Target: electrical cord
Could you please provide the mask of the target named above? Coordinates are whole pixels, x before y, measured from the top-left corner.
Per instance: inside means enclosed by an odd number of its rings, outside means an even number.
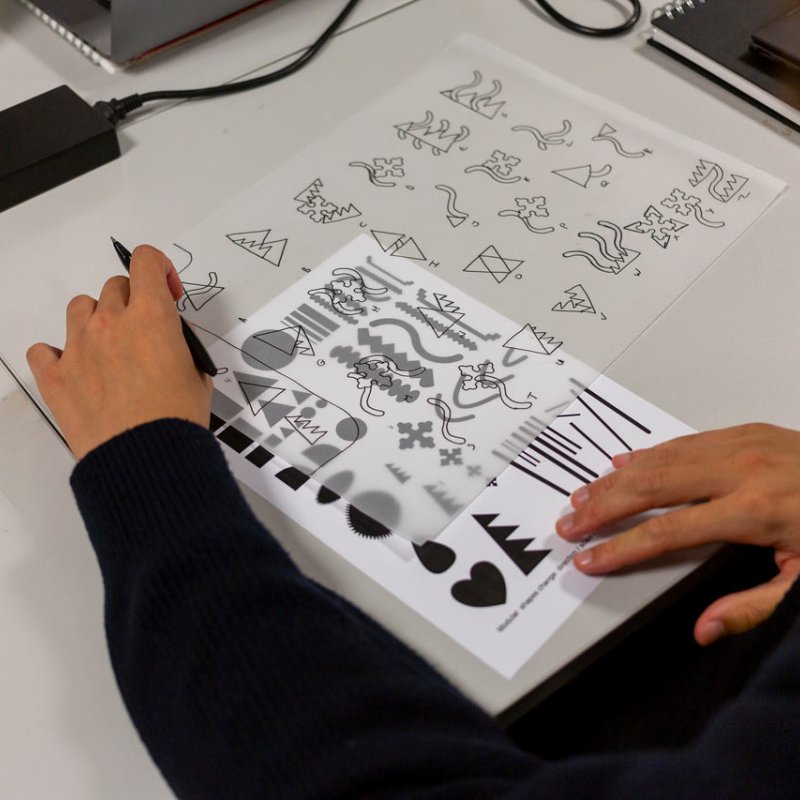
[[[601,37],[609,37],[623,34],[632,28],[640,18],[642,9],[640,0],[628,0],[633,9],[627,19],[619,25],[606,28],[597,28],[584,25],[573,20],[557,11],[547,0],[536,0],[537,4],[551,17],[569,30],[588,36]]]
[[[114,98],[108,101],[98,101],[94,106],[109,122],[115,126],[132,112],[147,103],[161,100],[180,99],[195,99],[220,96],[236,93],[267,85],[294,74],[309,62],[322,48],[340,27],[353,10],[360,0],[349,0],[337,16],[310,47],[293,61],[286,66],[260,77],[208,87],[193,89],[153,91],[141,94],[133,94],[120,99]]]

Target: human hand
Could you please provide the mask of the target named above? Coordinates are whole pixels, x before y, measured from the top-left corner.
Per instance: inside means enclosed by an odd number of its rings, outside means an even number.
[[[750,630],[769,616],[800,572],[800,432],[763,424],[752,424],[682,437],[648,449],[613,457],[615,471],[576,491],[570,498],[574,511],[557,521],[556,530],[563,538],[574,542],[608,525],[652,509],[674,509],[652,517],[613,538],[574,555],[575,567],[588,574],[607,573],[669,552],[712,542],[734,542],[774,547],[778,575],[761,586],[719,598],[700,615],[693,631],[699,644],[708,644],[724,635]]]
[[[51,410],[73,453],[79,459],[98,446],[124,431],[146,422],[168,417],[176,417],[209,426],[212,381],[196,369],[183,336],[179,316],[174,303],[183,293],[181,282],[173,265],[163,253],[149,246],[140,246],[134,251],[130,267],[130,278],[115,275],[106,282],[97,301],[84,294],[71,299],[66,311],[66,343],[63,350],[40,342],[28,348],[27,359],[44,401]]]

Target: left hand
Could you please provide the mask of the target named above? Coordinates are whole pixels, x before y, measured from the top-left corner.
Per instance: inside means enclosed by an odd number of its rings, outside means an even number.
[[[696,621],[695,639],[705,645],[725,635],[749,630],[767,618],[800,573],[800,432],[763,424],[753,424],[681,437],[649,449],[614,456],[615,471],[576,491],[570,499],[575,512],[560,518],[555,528],[562,537],[574,542],[611,524],[654,509],[672,509],[653,516],[617,536],[575,555],[575,567],[588,574],[603,574],[670,552],[713,542],[736,542],[773,547],[779,573],[774,579],[760,586],[721,598],[710,605]]]

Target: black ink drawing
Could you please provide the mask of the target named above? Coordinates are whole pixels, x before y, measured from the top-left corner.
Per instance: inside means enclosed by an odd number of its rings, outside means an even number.
[[[524,262],[524,260],[512,259],[501,256],[495,246],[490,245],[468,264],[462,271],[466,272],[483,273],[491,275],[497,283],[501,283],[518,269]]]
[[[527,549],[535,538],[512,538],[519,525],[493,525],[499,514],[479,514],[471,516],[525,575],[529,575],[550,553],[550,549]]]
[[[515,198],[515,203],[517,207],[514,209],[505,209],[498,212],[498,216],[503,217],[518,217],[530,232],[538,234],[545,234],[554,232],[555,228],[551,226],[545,226],[539,227],[533,224],[534,218],[549,217],[549,212],[546,206],[546,198],[542,196],[536,196],[528,198],[522,197]]]
[[[287,414],[283,419],[310,445],[316,445],[327,433],[327,431],[317,426],[301,414],[291,415]]]
[[[305,215],[315,223],[327,224],[359,217],[361,213],[352,203],[345,206],[338,205],[322,195],[323,182],[319,179],[315,179],[311,184],[295,196],[294,200],[298,203],[297,211]]]
[[[437,338],[441,338],[466,316],[455,303],[442,293],[433,293],[435,306],[421,306],[416,309],[422,318],[429,326]]]
[[[451,587],[451,594],[455,600],[464,605],[477,608],[490,607],[505,604],[507,595],[506,584],[502,574],[496,566],[486,561],[482,561],[475,564],[471,569],[469,578],[458,581]]]
[[[305,329],[302,325],[293,325],[278,329],[262,331],[253,335],[254,339],[275,349],[293,358],[297,355],[314,356],[315,352]]]
[[[596,314],[596,310],[585,288],[581,284],[577,284],[563,291],[567,298],[559,301],[552,307],[552,311]]]
[[[567,142],[566,138],[572,129],[572,125],[570,121],[566,119],[562,123],[562,127],[557,130],[544,133],[534,126],[522,125],[515,126],[510,129],[514,132],[526,132],[531,134],[535,139],[540,150],[545,151],[550,147],[560,145],[572,146],[572,142]]]
[[[285,317],[283,321],[287,327],[298,327],[303,329],[309,342],[321,342],[340,327],[335,321],[305,303],[304,303]]]
[[[451,227],[457,227],[467,220],[470,215],[456,208],[457,194],[453,188],[444,184],[436,184],[435,189],[443,192],[448,196],[446,211],[447,219]]]
[[[586,188],[591,180],[599,178],[603,178],[612,172],[612,168],[610,164],[606,164],[598,169],[593,168],[591,164],[580,165],[580,166],[565,168],[557,170],[552,170],[552,173],[561,177],[581,187]],[[608,181],[602,180],[601,186],[608,186]]]
[[[490,360],[474,366],[470,365],[458,367],[461,377],[460,388],[464,391],[473,391],[479,389],[483,389],[497,392],[501,402],[509,408],[518,410],[530,408],[533,404],[529,401],[518,401],[513,399],[508,395],[504,380],[494,376],[494,365]]]
[[[376,230],[371,230],[372,235],[382,250],[392,256],[407,258],[417,260],[425,261],[426,258],[413,238],[403,233],[399,233]]]
[[[610,143],[618,154],[626,158],[640,158],[652,153],[652,151],[646,148],[639,151],[629,151],[624,148],[616,136],[617,130],[608,123],[603,123],[598,133],[592,137],[592,141],[599,142],[606,142]]]
[[[209,302],[220,294],[225,288],[218,285],[218,275],[214,272],[208,272],[209,277],[207,283],[202,283],[183,281],[184,294],[178,300],[176,304],[179,311],[184,313],[187,309],[187,303],[194,311],[199,311]]]
[[[461,314],[456,321],[460,330],[457,336],[458,341],[464,338],[462,331],[465,331],[481,341],[493,341],[499,339],[501,334],[496,332],[488,333],[484,333],[470,326],[463,321],[463,317],[455,303],[448,298],[446,294],[434,292],[432,301],[428,296],[426,288],[419,288],[417,291],[417,299],[429,307],[433,304],[445,315]],[[395,304],[400,307],[399,303]]]
[[[238,246],[258,257],[276,266],[280,266],[287,244],[287,238],[270,240],[271,229],[226,234],[226,238]]]
[[[359,315],[367,313],[363,304],[367,303],[370,297],[384,295],[388,290],[384,287],[376,288],[367,286],[363,278],[357,270],[342,267],[333,269],[331,280],[321,288],[311,290],[307,293],[312,299],[317,296],[322,295],[328,299],[331,305],[338,313],[346,315]]]
[[[710,219],[704,214],[714,214],[714,209],[708,209],[704,212],[701,206],[701,201],[699,197],[688,195],[679,188],[673,188],[669,196],[661,201],[661,205],[672,210],[676,213],[682,216],[688,216],[692,214],[697,222],[707,227],[714,228],[720,228],[726,226],[723,221]]]
[[[193,256],[192,252],[178,244],[174,242],[171,244],[175,247],[187,256],[188,256],[188,261],[176,271],[180,274],[185,270],[192,264],[193,260]]]
[[[521,350],[535,354],[546,355],[551,355],[564,343],[561,341],[557,341],[545,331],[537,331],[536,327],[529,324],[527,324],[504,343],[504,347],[514,350]],[[530,407],[530,402],[526,407]]]
[[[415,377],[426,371],[424,367],[408,370],[401,370],[392,359],[385,355],[372,355],[354,362],[352,371],[347,373],[347,377],[355,379],[357,386],[361,391],[360,406],[363,411],[374,416],[383,416],[385,412],[370,405],[370,399],[373,388],[391,389],[395,383],[396,376],[409,377]]]
[[[430,540],[420,545],[413,543],[413,549],[421,564],[430,572],[434,574],[440,574],[446,571],[452,566],[456,559],[456,554],[451,548],[434,540]]]
[[[589,261],[594,268],[602,272],[613,274],[617,274],[631,264],[640,256],[641,252],[623,245],[623,235],[621,229],[615,224],[601,219],[597,225],[611,232],[612,239],[609,243],[606,233],[601,234],[591,231],[580,231],[578,237],[596,242],[599,252],[599,257],[587,250],[582,249],[565,251],[562,256],[566,258],[573,257],[582,257]]]
[[[398,124],[394,126],[398,136],[401,140],[410,139],[415,149],[420,150],[424,147],[430,148],[434,156],[438,156],[449,151],[454,144],[464,141],[470,134],[470,129],[462,124],[456,132],[450,131],[450,122],[446,119],[441,119],[437,125],[432,111],[426,111],[424,119],[420,121],[410,121]]]
[[[395,478],[402,484],[406,483],[411,477],[411,475],[399,467],[393,464],[389,463],[384,465]]]
[[[427,351],[422,344],[419,334],[415,327],[403,320],[391,318],[382,318],[370,321],[370,328],[373,332],[375,328],[388,326],[399,327],[408,334],[414,351],[423,358],[433,363],[445,364],[458,362],[464,358],[458,352],[443,357]],[[361,328],[358,333],[360,343],[369,347],[372,352],[380,351],[391,355],[397,360],[410,358],[404,353],[397,353],[392,343],[384,343],[380,336],[373,334],[368,330]],[[432,378],[427,382],[428,372],[422,378],[421,385],[433,385]],[[410,361],[405,368],[413,368]]]
[[[375,186],[388,188],[397,186],[395,181],[389,179],[394,178],[405,177],[404,160],[402,157],[385,158],[378,157],[373,159],[371,164],[360,161],[349,162],[349,166],[362,168],[366,170],[370,182]]]
[[[497,80],[492,80],[490,89],[482,91],[477,90],[483,80],[481,72],[475,70],[473,74],[473,80],[467,84],[459,85],[447,90],[440,92],[443,96],[476,113],[488,119],[494,119],[503,107],[506,101],[495,101],[502,90],[502,84]]]
[[[706,187],[709,195],[719,201],[725,204],[742,191],[750,179],[746,177],[732,172],[729,176],[720,165],[714,162],[701,159],[694,168],[688,180],[689,184],[694,188],[710,179]]]
[[[435,446],[434,439],[428,435],[432,432],[433,424],[431,421],[421,421],[416,426],[412,423],[401,422],[397,424],[397,429],[401,437],[399,441],[399,449],[413,449],[417,444],[421,448],[432,448]]]
[[[439,449],[440,462],[440,466],[463,465],[462,451],[461,448],[454,448],[450,449],[446,448]]]
[[[641,234],[647,234],[661,249],[666,249],[671,242],[679,239],[678,232],[687,226],[687,224],[671,218],[664,217],[658,209],[651,205],[644,212],[642,219],[625,226],[625,230]]]
[[[521,180],[520,176],[511,174],[514,168],[520,164],[520,159],[515,156],[507,154],[503,151],[499,150],[494,150],[491,156],[484,160],[482,163],[470,166],[465,169],[465,173],[481,172],[487,175],[497,182],[506,184],[515,183]]]
[[[460,436],[454,434],[450,431],[449,426],[452,421],[452,411],[448,404],[442,400],[440,394],[433,398],[427,398],[426,402],[434,407],[442,422],[441,433],[444,439],[454,444],[461,445],[466,444],[467,440]]]
[[[430,315],[424,316],[419,309],[403,301],[397,301],[395,304],[397,308],[410,316],[419,322],[427,323],[435,331],[440,329],[439,322]],[[467,350],[475,352],[479,346],[467,336],[463,334],[464,330],[460,329],[456,333],[455,326],[448,326],[447,330],[442,330],[442,337],[447,338]],[[395,320],[390,323],[396,324],[404,328],[412,339],[416,351],[421,355],[428,352],[422,344],[416,327],[400,320]],[[458,354],[454,354],[450,356],[440,356],[428,353],[427,357],[438,363],[447,363],[462,360],[463,356]],[[381,324],[380,319],[370,323],[371,326]]]

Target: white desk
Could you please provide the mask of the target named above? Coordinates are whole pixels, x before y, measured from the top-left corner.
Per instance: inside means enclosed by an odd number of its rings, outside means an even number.
[[[524,0],[419,0],[338,39],[306,72],[264,91],[175,108],[123,128],[123,159],[0,215],[0,266],[20,265],[19,280],[0,301],[0,340],[4,351],[20,363],[24,347],[8,348],[2,333],[34,310],[39,293],[67,300],[79,291],[97,291],[110,269],[107,236],[167,244],[178,234],[402,78],[465,29],[478,34],[559,75],[692,136],[706,140],[786,180],[793,187],[800,186],[798,136],[644,45],[643,30],[618,41],[588,40],[555,28]],[[0,796],[32,798],[169,798],[128,723],[107,664],[101,626],[101,586],[92,554],[66,486],[71,462],[59,441],[7,377],[1,376],[0,391],[0,617],[5,656],[0,673]],[[761,419],[800,428],[800,376],[791,359],[800,328],[795,299],[800,293],[793,234],[800,215],[800,200],[794,188],[760,222],[721,257],[609,370],[609,375],[699,429]],[[690,571],[688,564],[663,565],[606,581],[511,682],[500,678],[322,545],[250,494],[255,507],[308,573],[350,597],[417,648],[490,712],[503,710]],[[77,86],[93,99],[126,93],[99,72],[89,74],[79,55],[59,54],[58,62],[44,63],[24,95],[50,88],[57,74],[83,76]],[[7,9],[23,30],[21,45],[0,37],[0,75],[17,63],[45,58],[41,38],[6,0],[0,0],[0,33]],[[211,78],[226,79],[247,67],[228,63],[229,50],[214,45],[190,54]],[[57,343],[64,337],[61,319],[42,319],[40,337]],[[164,84],[160,66],[135,76],[136,88]],[[80,281],[69,268],[81,259]]]

